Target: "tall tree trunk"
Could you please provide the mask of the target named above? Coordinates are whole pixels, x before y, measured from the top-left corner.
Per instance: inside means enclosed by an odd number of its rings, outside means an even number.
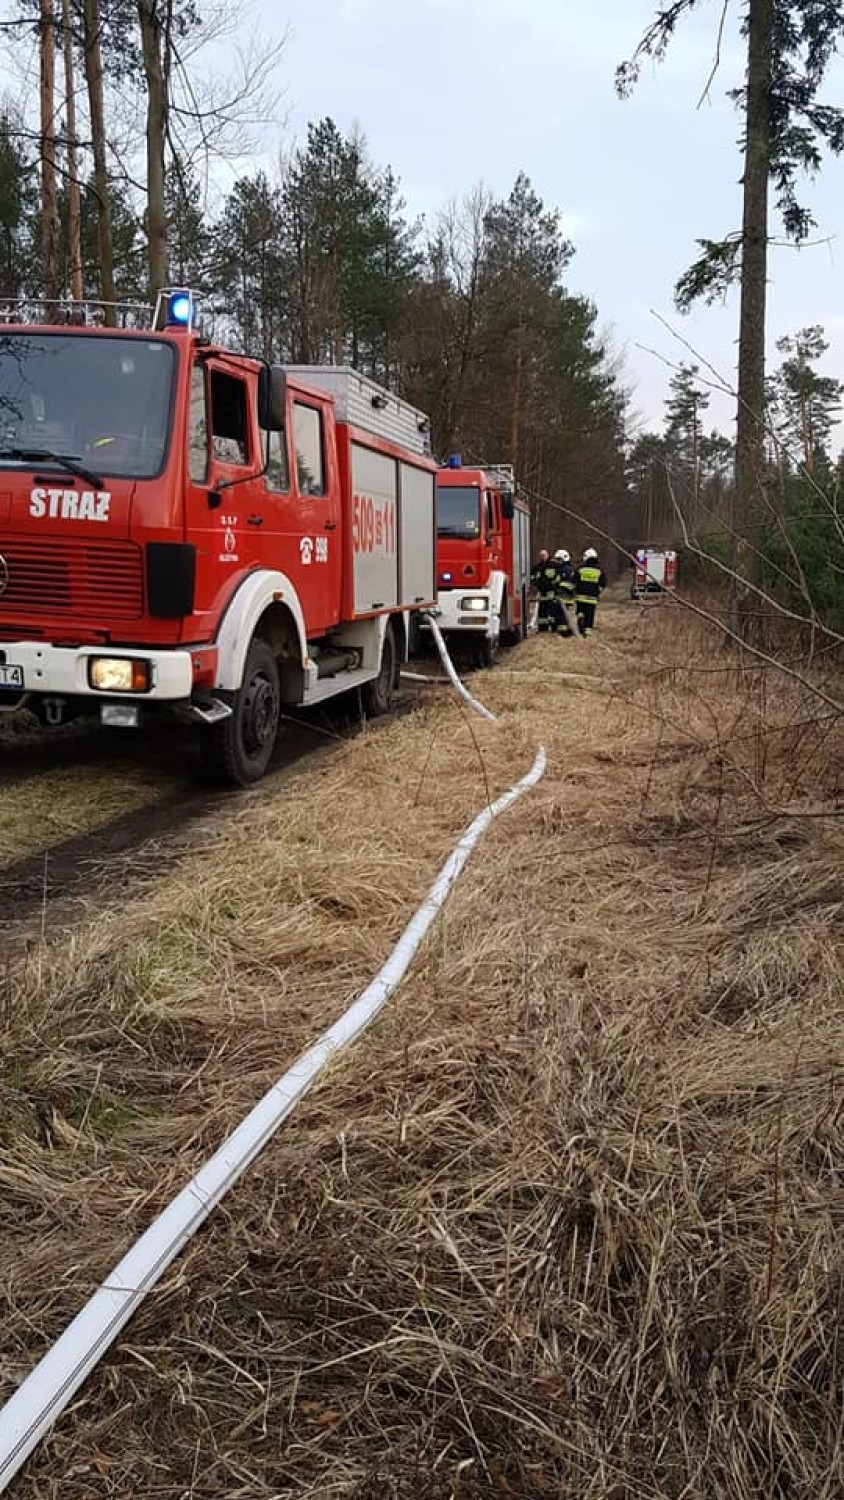
[[[100,297],[105,305],[105,322],[113,326],[116,321],[114,305],[115,299],[114,271],[110,203],[106,153],[100,11],[99,0],[83,0],[84,58],[89,107],[94,165],[94,183],[97,202],[99,250],[100,265],[99,269]]]
[[[40,0],[40,147],[41,169],[41,243],[43,291],[45,298],[52,302],[57,302],[61,291],[59,265],[59,222],[56,165],[55,116],[55,63],[56,21],[53,0]]]
[[[147,87],[146,151],[147,161],[147,216],[149,291],[151,302],[168,281],[166,217],[164,191],[165,159],[165,138],[167,115],[167,94],[163,55],[164,38],[163,7],[159,0],[137,0],[142,44],[143,61]]]
[[[473,261],[468,288],[465,297],[465,312],[459,331],[459,355],[456,377],[452,384],[446,451],[451,454],[455,447],[466,416],[466,394],[468,375],[474,352],[480,265],[477,255]]]
[[[765,352],[766,291],[768,231],[768,193],[771,141],[770,92],[772,75],[774,0],[750,0],[748,12],[748,45],[745,156],[744,169],[738,383],[736,490],[733,531],[742,539],[733,547],[736,571],[758,584],[760,572],[758,553],[751,544],[757,542],[764,468]],[[751,620],[747,609],[748,601],[735,592],[731,601],[731,624],[746,636],[751,632]]]
[[[814,465],[814,448],[810,401],[805,388],[801,388],[799,399],[800,403],[801,437],[803,450],[804,467],[807,474],[812,474]]]
[[[62,0],[63,49],[65,84],[67,136],[69,271],[71,297],[76,301],[81,301],[83,296],[81,241],[81,202],[78,169],[78,148],[75,101],[75,87],[70,0]]]
[[[699,526],[700,494],[700,429],[698,415],[698,398],[696,393],[692,399],[692,501],[689,518],[692,531],[696,536]],[[671,517],[672,528],[676,528],[676,517]]]
[[[522,393],[524,358],[524,324],[523,291],[519,285],[518,296],[518,311],[517,342],[514,367],[514,378],[510,422],[509,447],[509,458],[515,469],[518,469],[520,460],[520,438],[522,418]]]
[[[522,382],[524,358],[524,353],[521,340],[521,326],[519,332],[519,342],[515,356],[514,379],[510,427],[510,460],[515,468],[519,466],[520,456],[519,446],[522,412]]]

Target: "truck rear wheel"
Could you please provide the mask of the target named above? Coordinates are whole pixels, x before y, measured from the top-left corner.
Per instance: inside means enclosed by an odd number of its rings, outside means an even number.
[[[245,787],[259,780],[266,772],[278,737],[281,709],[278,665],[269,644],[259,639],[253,639],[248,650],[241,687],[234,696],[231,715],[225,720],[202,731],[201,747],[204,764],[214,780],[227,785]]]
[[[368,717],[377,717],[389,712],[392,705],[398,669],[398,656],[393,626],[390,622],[386,629],[382,649],[380,669],[377,677],[372,681],[364,685],[361,691],[361,698],[364,711]]]

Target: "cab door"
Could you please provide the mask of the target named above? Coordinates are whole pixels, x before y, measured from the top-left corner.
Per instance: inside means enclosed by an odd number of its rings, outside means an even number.
[[[493,490],[486,490],[484,498],[484,511],[485,533],[489,571],[502,570],[504,566],[503,535],[501,500],[500,494]]]
[[[267,563],[286,573],[294,585],[304,612],[308,637],[313,639],[325,634],[340,621],[342,565],[340,515],[340,487],[331,403],[290,388],[286,396],[284,429],[269,433],[270,459],[265,480],[268,521],[267,529],[272,559]]]
[[[239,370],[219,360],[199,358],[192,366],[188,399],[185,480],[185,537],[196,549],[195,615],[208,617],[203,634],[212,633],[216,618],[240,577],[262,563],[266,547],[265,534],[268,522],[266,488],[262,475],[264,461],[258,425],[253,381],[246,370]]]

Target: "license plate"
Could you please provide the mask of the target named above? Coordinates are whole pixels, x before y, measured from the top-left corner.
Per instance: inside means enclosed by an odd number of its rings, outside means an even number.
[[[24,675],[22,666],[4,664],[0,664],[0,688],[7,687],[5,688],[23,689],[24,685]]]
[[[140,717],[137,705],[114,703],[101,705],[101,724],[114,727],[135,728],[139,727]]]

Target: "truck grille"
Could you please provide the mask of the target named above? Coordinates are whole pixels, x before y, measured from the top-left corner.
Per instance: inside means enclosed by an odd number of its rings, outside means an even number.
[[[107,627],[111,621],[136,620],[143,612],[143,580],[141,551],[135,544],[124,542],[92,542],[79,538],[13,538],[0,533],[0,589],[5,579],[6,586],[0,593],[0,619],[27,614],[95,619]]]

